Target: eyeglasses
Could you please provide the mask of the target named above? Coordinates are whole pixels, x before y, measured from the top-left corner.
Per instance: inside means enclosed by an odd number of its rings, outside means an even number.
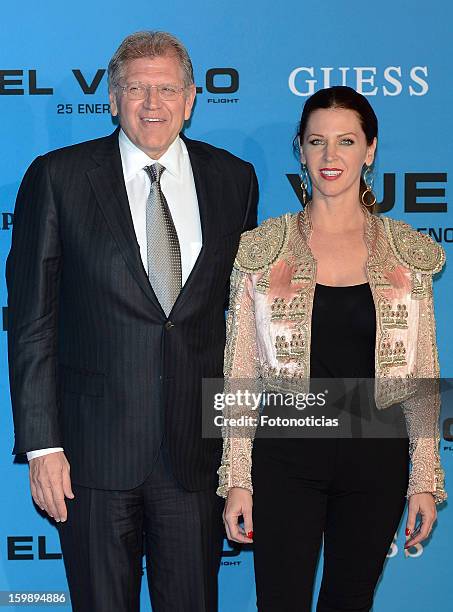
[[[166,101],[175,100],[186,87],[178,87],[174,85],[167,84],[155,85],[150,85],[138,82],[133,82],[125,85],[117,85],[117,88],[121,89],[127,95],[128,99],[135,100],[141,100],[145,99],[152,88],[156,89],[158,94],[161,99]]]

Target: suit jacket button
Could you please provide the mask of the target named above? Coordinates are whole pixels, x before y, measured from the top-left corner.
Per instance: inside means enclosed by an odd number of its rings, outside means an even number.
[[[174,327],[174,323],[170,320],[165,323],[165,329],[168,330],[172,329]]]

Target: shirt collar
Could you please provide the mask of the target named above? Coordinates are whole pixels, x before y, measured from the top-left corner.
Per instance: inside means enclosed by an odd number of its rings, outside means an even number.
[[[135,145],[128,137],[122,129],[119,131],[119,145],[124,177],[126,182],[131,179],[146,166],[151,164],[157,162],[164,166],[168,172],[176,178],[180,179],[182,174],[182,170],[181,166],[184,153],[183,143],[178,135],[168,149],[157,161],[153,159]]]

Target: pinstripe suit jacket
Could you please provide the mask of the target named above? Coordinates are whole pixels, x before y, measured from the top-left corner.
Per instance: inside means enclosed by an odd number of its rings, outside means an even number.
[[[60,149],[37,158],[28,169],[20,188],[16,204],[11,250],[7,262],[8,308],[8,342],[11,392],[15,429],[15,454],[46,447],[63,446],[71,466],[71,477],[76,484],[105,489],[130,489],[142,483],[150,472],[165,435],[175,476],[186,489],[195,490],[215,485],[217,467],[220,457],[220,440],[201,440],[201,378],[221,376],[225,336],[224,307],[229,278],[242,231],[256,226],[257,184],[253,166],[220,149],[185,138],[195,179],[203,237],[203,249],[167,320],[154,294],[144,270],[132,221],[123,178],[117,131],[110,136]]]

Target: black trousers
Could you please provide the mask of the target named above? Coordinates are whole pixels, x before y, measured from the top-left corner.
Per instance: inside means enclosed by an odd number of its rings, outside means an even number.
[[[194,492],[185,491],[173,478],[165,451],[161,451],[159,458],[151,474],[143,485],[129,491],[107,491],[74,486],[75,500],[68,500],[68,521],[58,526],[73,610],[77,612],[135,612],[139,610],[139,599],[142,571],[142,555],[146,553],[146,569],[153,612],[215,612],[218,608],[217,576],[223,544],[222,501],[213,490]]]
[[[314,579],[321,545],[324,537],[324,558],[322,582],[316,612],[368,612],[372,606],[375,587],[382,571],[385,559],[405,506],[405,497],[408,481],[408,439],[256,439],[253,452],[254,519],[254,555],[258,608],[260,612],[310,612]]]

